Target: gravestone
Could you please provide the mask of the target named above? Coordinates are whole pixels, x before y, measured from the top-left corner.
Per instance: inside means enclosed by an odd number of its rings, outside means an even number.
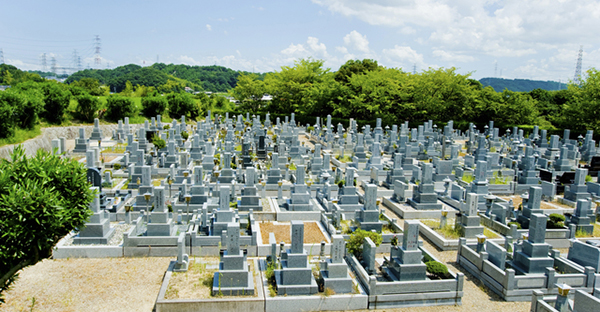
[[[238,211],[248,211],[251,209],[254,211],[262,211],[262,204],[260,200],[257,189],[255,185],[256,175],[256,170],[254,167],[246,168],[245,182],[241,192],[241,198],[238,204]]]
[[[516,248],[513,256],[513,260],[510,263],[513,269],[520,274],[535,273],[544,273],[548,267],[553,268],[554,264],[554,259],[549,256],[549,253],[551,246],[545,242],[545,238],[547,217],[543,214],[533,213],[530,219],[528,239],[522,242],[520,249]]]
[[[291,223],[291,248],[283,252],[281,256],[281,270],[275,270],[275,278],[278,295],[305,295],[317,293],[318,287],[308,262],[308,255],[303,245],[304,233],[304,223],[301,221],[293,220]]]
[[[478,199],[479,195],[472,193],[466,193],[465,209],[461,210],[460,219],[460,223],[461,233],[463,237],[468,238],[473,238],[480,234],[483,234],[484,227],[480,225],[480,218],[478,215]]]
[[[348,268],[344,259],[345,251],[346,250],[344,236],[337,234],[332,235],[331,252],[331,257],[322,261],[321,264],[320,277],[320,281],[323,285],[325,289],[332,289],[337,294],[348,293],[353,292],[353,283],[348,273]]]
[[[577,202],[576,208],[574,214],[570,219],[567,225],[569,224],[573,224],[577,225],[576,230],[581,231],[587,235],[592,235],[594,230],[594,215],[590,213],[591,211],[591,202],[580,198]]]
[[[109,241],[114,233],[115,229],[110,226],[110,217],[108,212],[100,208],[100,190],[96,187],[91,187],[95,192],[94,198],[90,204],[90,208],[93,213],[89,220],[87,222],[84,227],[81,228],[78,235],[73,238],[73,244],[108,244]]]
[[[226,243],[227,249],[220,254],[219,271],[214,273],[212,292],[213,297],[218,294],[229,295],[254,295],[254,284],[252,272],[248,271],[247,254],[245,251],[240,249],[240,224],[231,222],[227,224],[227,230]]]
[[[173,221],[170,216],[167,206],[165,204],[166,200],[165,189],[164,187],[155,187],[153,197],[153,204],[154,209],[150,212],[150,221],[147,225],[147,236],[171,236],[177,230],[174,228]],[[190,218],[190,213],[188,210],[187,218]]]
[[[310,188],[305,184],[305,166],[301,165],[298,165],[296,171],[296,182],[291,188],[291,197],[286,204],[288,211],[309,211],[313,209],[313,206],[311,200]]]
[[[422,178],[419,184],[416,192],[413,192],[413,197],[410,199],[408,199],[408,203],[415,209],[420,210],[442,210],[442,204],[438,203],[437,196],[434,190],[434,186],[432,176],[433,172],[433,165],[430,163],[423,163],[422,168]]]
[[[101,141],[103,137],[102,131],[99,126],[99,119],[97,118],[94,119],[94,124],[91,135],[89,139],[92,140],[97,141]]]
[[[76,153],[86,153],[89,147],[89,143],[88,139],[85,138],[85,129],[83,128],[79,128],[79,136],[75,141],[75,146],[73,152]]]
[[[575,172],[575,178],[574,183],[566,187],[564,193],[564,198],[568,200],[573,202],[577,202],[581,199],[585,199],[591,197],[588,191],[588,187],[586,183],[585,179],[588,173],[588,170],[583,168],[577,168]]]
[[[364,203],[364,207],[361,209],[356,211],[355,215],[355,219],[361,229],[366,231],[370,231],[374,230],[378,233],[382,233],[383,224],[379,218],[379,210],[377,206],[377,186],[373,184],[367,184],[365,188]]]
[[[405,220],[404,224],[403,239],[402,246],[391,246],[390,259],[386,268],[389,276],[399,281],[409,281],[426,280],[426,273],[427,267],[421,260],[423,256],[418,244],[419,226],[420,222],[417,220]]]
[[[356,169],[353,167],[346,168],[345,183],[340,189],[338,195],[338,202],[336,205],[338,209],[344,212],[354,212],[362,207],[359,202],[359,197],[356,191],[356,187],[354,185],[354,180]]]
[[[372,241],[370,237],[364,237],[363,244],[362,258],[363,266],[367,273],[371,275],[376,273],[376,262],[375,258],[376,254],[376,244]]]

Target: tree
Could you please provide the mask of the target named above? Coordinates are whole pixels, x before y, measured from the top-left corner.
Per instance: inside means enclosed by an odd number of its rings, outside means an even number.
[[[255,112],[259,111],[261,108],[262,98],[266,92],[266,88],[264,82],[258,79],[258,75],[253,74],[247,75],[242,74],[238,76],[237,83],[236,87],[230,90],[230,95],[240,103],[240,108],[243,110]]]
[[[116,95],[112,95],[107,98],[106,111],[105,115],[106,119],[113,121],[117,121],[126,117],[134,117],[136,112],[136,108],[134,102],[129,98]]]
[[[141,99],[142,109],[142,113],[145,117],[149,118],[154,117],[160,114],[161,116],[165,111],[168,104],[167,99],[161,96],[154,96],[150,97],[144,97]]]
[[[364,74],[370,71],[374,71],[380,68],[376,60],[368,59],[361,60],[349,60],[344,64],[340,68],[335,74],[335,80],[341,83],[348,83],[352,75],[359,74]]]
[[[51,256],[52,249],[58,241],[71,231],[82,227],[92,213],[88,206],[94,195],[88,184],[85,167],[76,160],[62,157],[40,149],[34,157],[26,157],[23,147],[19,145],[14,149],[10,160],[0,159],[0,295],[9,288],[16,278],[19,270]]]
[[[169,116],[172,118],[179,118],[182,116],[186,116],[194,120],[200,115],[200,110],[198,106],[195,102],[191,95],[187,93],[174,93],[174,92],[167,95],[167,98],[169,110]]]
[[[100,101],[97,97],[87,94],[76,97],[77,103],[75,115],[83,121],[90,122],[92,123],[101,104]]]

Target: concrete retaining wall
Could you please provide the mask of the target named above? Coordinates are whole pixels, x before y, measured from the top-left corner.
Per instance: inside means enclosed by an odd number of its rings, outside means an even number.
[[[69,127],[60,127],[42,128],[42,134],[34,138],[18,144],[8,145],[0,147],[0,158],[9,159],[14,147],[20,144],[24,147],[26,154],[30,156],[35,155],[38,149],[43,149],[49,151],[52,149],[51,140],[63,137],[70,141],[79,137],[79,128],[84,128],[86,138],[90,138],[93,126],[71,126]],[[117,124],[112,124],[110,125],[100,125],[100,129],[102,130],[104,137],[108,137],[112,136],[112,131],[117,129]],[[137,129],[143,126],[143,124],[130,124],[130,129],[135,131]]]

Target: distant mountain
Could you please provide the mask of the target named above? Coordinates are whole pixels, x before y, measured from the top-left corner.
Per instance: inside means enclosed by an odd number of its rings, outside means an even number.
[[[485,87],[490,86],[497,92],[502,92],[505,88],[511,91],[522,92],[528,92],[535,89],[542,89],[550,91],[558,90],[567,89],[567,84],[553,81],[543,81],[523,79],[514,79],[492,78],[483,78],[478,81]]]

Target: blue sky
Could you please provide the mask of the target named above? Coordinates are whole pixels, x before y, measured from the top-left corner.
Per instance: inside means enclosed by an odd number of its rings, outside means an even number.
[[[335,70],[349,59],[373,58],[386,67],[397,67],[407,71],[421,71],[430,67],[457,67],[460,74],[472,73],[472,78],[495,77],[566,81],[573,78],[579,47],[583,45],[583,70],[598,66],[600,59],[600,42],[596,34],[600,26],[600,0],[506,0],[387,0],[185,1],[60,1],[0,0],[0,45],[6,63],[25,69],[42,69],[41,55],[45,52],[48,71],[54,56],[58,68],[74,68],[76,63],[72,60],[75,49],[84,67],[111,68],[127,64],[149,65],[156,62],[197,65],[220,65],[239,70],[262,72],[279,70],[281,66],[290,66],[299,58],[311,57],[325,60],[325,66]],[[94,39],[97,34],[101,41],[101,66],[94,63]]]

